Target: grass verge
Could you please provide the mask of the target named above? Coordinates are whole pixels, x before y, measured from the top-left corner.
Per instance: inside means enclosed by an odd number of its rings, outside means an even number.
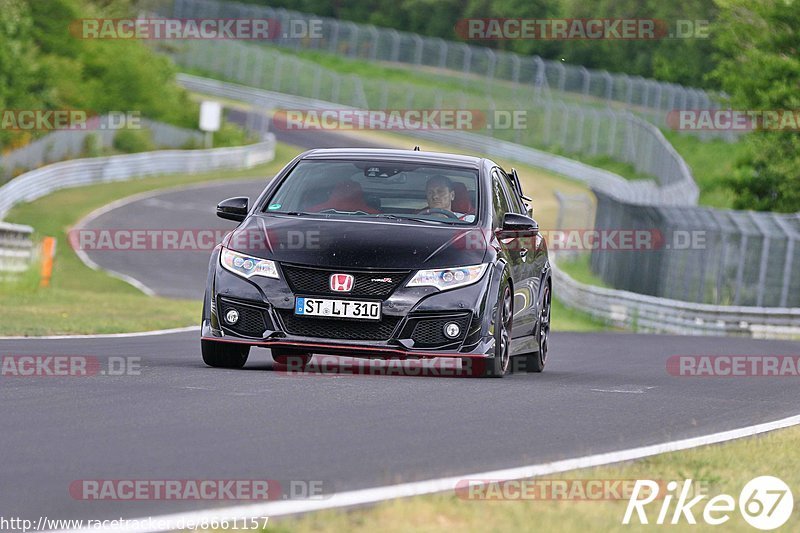
[[[373,507],[349,511],[324,511],[297,518],[271,520],[267,531],[298,533],[328,531],[343,531],[356,532],[381,531],[387,533],[410,531],[514,531],[529,532],[552,531],[581,533],[585,531],[617,531],[624,532],[649,531],[661,527],[678,532],[707,531],[713,528],[703,522],[703,509],[709,497],[728,493],[737,501],[744,485],[754,477],[768,475],[780,477],[797,494],[800,484],[800,471],[797,467],[796,443],[800,437],[800,428],[795,427],[733,442],[660,455],[638,461],[613,466],[579,470],[547,477],[551,480],[626,480],[647,479],[665,482],[693,479],[708,497],[692,509],[698,525],[690,525],[683,518],[678,525],[653,526],[664,500],[657,500],[645,508],[650,525],[641,525],[635,515],[629,526],[621,524],[628,500],[584,501],[549,501],[537,500],[483,501],[463,499],[451,493],[446,493],[386,502]],[[723,527],[726,532],[756,532],[735,509]],[[800,531],[800,515],[796,511],[780,531]],[[677,494],[671,502],[668,524],[676,507]]]
[[[591,270],[590,263],[591,258],[589,253],[580,253],[571,258],[567,258],[562,255],[559,256],[558,267],[572,278],[577,281],[584,284],[607,288],[612,288]]]
[[[721,140],[713,140],[703,141],[691,136],[675,132],[665,131],[665,137],[685,160],[689,166],[700,190],[699,204],[720,208],[731,208],[735,199],[733,191],[726,185],[726,180],[732,176],[736,162],[747,154],[747,145],[741,140],[736,143],[727,143]]]

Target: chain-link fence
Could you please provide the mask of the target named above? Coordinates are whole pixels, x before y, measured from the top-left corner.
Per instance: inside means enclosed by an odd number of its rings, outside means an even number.
[[[280,30],[270,43],[295,50],[316,50],[349,58],[405,64],[439,76],[452,78],[462,85],[494,97],[508,92],[523,100],[532,96],[540,97],[542,92],[548,92],[555,98],[567,101],[621,106],[642,116],[658,126],[665,126],[669,111],[677,109],[716,109],[724,98],[715,96],[703,90],[622,74],[612,73],[520,54],[384,28],[276,8],[213,0],[169,0],[160,5],[159,14],[180,19],[225,18],[256,18],[274,20]],[[284,35],[284,30],[296,26],[319,29],[319,34],[302,36]],[[736,139],[736,135],[730,132],[696,132],[701,137],[722,137],[728,140]]]
[[[649,231],[654,235],[653,246],[640,250],[593,250],[591,264],[592,270],[611,286],[641,293],[693,302],[723,305],[781,307],[800,307],[800,214],[783,214],[715,209],[703,207],[653,206],[636,205],[619,201],[595,189],[598,203],[595,228],[600,231],[634,230]]]
[[[637,172],[655,178],[656,188],[650,180],[639,180],[631,183],[622,199],[645,203],[697,203],[698,190],[687,165],[656,127],[631,113],[575,103],[570,104],[546,98],[530,98],[523,103],[503,101],[469,91],[450,91],[351,75],[343,75],[312,62],[271,49],[235,41],[211,41],[190,40],[167,43],[164,47],[183,68],[198,71],[253,87],[361,109],[380,110],[399,110],[451,109],[476,110],[486,118],[487,126],[469,131],[475,133],[556,153],[577,154],[590,157],[603,156],[632,165]],[[524,123],[497,128],[500,112],[512,110],[516,112],[525,118]]]

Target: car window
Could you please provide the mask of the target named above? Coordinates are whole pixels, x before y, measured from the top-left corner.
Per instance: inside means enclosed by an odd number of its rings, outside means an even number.
[[[263,212],[323,214],[337,217],[395,215],[455,224],[471,224],[476,222],[479,197],[476,169],[415,163],[360,160],[305,160],[298,163],[262,207]]]
[[[492,195],[493,209],[495,214],[494,227],[500,227],[504,216],[510,209],[508,195],[497,171],[495,169],[492,173]]]
[[[502,177],[502,180],[506,186],[506,189],[508,193],[510,206],[512,211],[519,214],[527,214],[527,209],[516,191],[515,186],[510,176],[498,167],[498,171]]]

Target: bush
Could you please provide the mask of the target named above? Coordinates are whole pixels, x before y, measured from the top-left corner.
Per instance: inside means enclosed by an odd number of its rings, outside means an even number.
[[[150,130],[144,129],[140,130],[122,129],[116,133],[113,142],[113,147],[117,150],[124,153],[134,153],[152,151],[156,149]]]
[[[83,157],[97,157],[101,155],[102,149],[99,139],[98,135],[94,133],[90,133],[84,138],[82,152]]]
[[[220,130],[213,133],[213,143],[214,147],[227,147],[240,146],[253,143],[256,139],[250,137],[244,129],[234,124],[224,122],[221,126]]]

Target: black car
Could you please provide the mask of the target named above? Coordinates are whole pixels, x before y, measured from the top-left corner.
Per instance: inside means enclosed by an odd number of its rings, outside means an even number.
[[[489,159],[433,152],[379,149],[316,149],[297,156],[269,184],[252,206],[245,197],[227,199],[217,206],[217,215],[240,223],[211,254],[202,321],[202,356],[211,367],[242,368],[252,346],[269,348],[277,364],[307,365],[313,353],[373,358],[414,358],[457,357],[477,375],[501,377],[513,369],[542,372],[548,351],[552,281],[547,249],[515,171],[509,174]]]

